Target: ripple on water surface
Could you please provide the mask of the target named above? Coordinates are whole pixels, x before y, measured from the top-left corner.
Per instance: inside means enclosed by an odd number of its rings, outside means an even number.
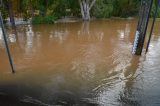
[[[137,24],[137,20],[98,20],[84,23],[83,22],[69,23],[59,23],[52,25],[32,25],[18,26],[16,30],[8,29],[7,31],[9,35],[11,52],[13,57],[14,63],[16,70],[16,74],[12,75],[10,72],[10,68],[4,46],[2,37],[0,32],[0,104],[7,105],[10,103],[17,105],[35,106],[42,105],[46,106],[59,105],[83,105],[87,106],[91,105],[110,106],[160,106],[160,95],[159,91],[160,85],[160,76],[159,78],[160,69],[159,65],[160,61],[160,46],[160,34],[159,30],[155,30],[160,26],[156,24],[154,34],[148,54],[144,54],[140,57],[131,55],[132,45]]]

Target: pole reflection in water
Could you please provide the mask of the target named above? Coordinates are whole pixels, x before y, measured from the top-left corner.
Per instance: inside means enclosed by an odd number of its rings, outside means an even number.
[[[158,106],[160,103],[159,101],[160,95],[159,91],[160,85],[159,81],[160,69],[159,65],[160,61],[159,49],[160,33],[158,29],[160,27],[157,23],[156,25],[153,38],[151,43],[151,47],[149,53],[141,57],[135,56],[131,54],[135,32],[137,24],[137,20],[98,20],[94,21],[88,22],[64,23],[59,23],[52,25],[37,25],[17,26],[17,35],[16,42],[12,42],[10,43],[17,70],[17,75],[13,76],[5,72],[9,71],[5,54],[4,49],[0,43],[0,95],[0,105],[10,103],[17,105],[40,105],[44,106],[51,105],[67,105],[88,106],[92,105],[105,106]],[[8,34],[13,34],[9,28],[8,30]],[[5,98],[7,98],[7,102],[5,102]],[[12,36],[12,41],[13,41],[14,36]]]
[[[2,31],[1,26],[0,28],[0,48],[4,48],[5,45],[3,43],[3,35],[1,34],[3,34]]]
[[[29,26],[26,28],[26,42],[25,51],[27,56],[31,55],[31,59],[32,57],[32,56],[34,53],[34,47],[33,49],[34,43],[33,45],[34,41],[33,42],[34,35],[34,31],[33,33],[31,25],[27,25]]]

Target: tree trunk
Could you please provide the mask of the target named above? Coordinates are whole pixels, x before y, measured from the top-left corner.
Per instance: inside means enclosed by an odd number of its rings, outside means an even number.
[[[94,4],[95,4],[96,0],[91,0],[93,1],[87,0],[79,0],[79,2],[81,10],[82,19],[85,21],[89,21],[90,19],[90,11]]]
[[[8,0],[8,8],[10,20],[11,25],[14,27],[15,25],[14,14],[13,9],[13,5],[12,0]]]

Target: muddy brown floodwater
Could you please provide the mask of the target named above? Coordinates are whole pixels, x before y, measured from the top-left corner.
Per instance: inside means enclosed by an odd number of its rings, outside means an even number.
[[[59,23],[52,25],[33,25],[17,26],[15,31],[7,26],[7,33],[9,36],[10,47],[14,63],[16,70],[16,74],[12,74],[6,53],[5,46],[4,46],[2,34],[0,32],[0,105],[3,106],[56,106],[54,105],[63,106],[136,106],[160,106],[160,29],[159,21],[158,21],[154,30],[153,36],[148,54],[144,54],[141,56],[135,56],[130,53],[133,45],[135,31],[137,24],[137,20],[116,20],[96,20],[84,23],[83,22],[67,23]]]

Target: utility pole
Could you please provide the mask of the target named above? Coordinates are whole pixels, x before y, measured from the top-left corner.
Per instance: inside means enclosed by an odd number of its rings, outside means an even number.
[[[158,3],[155,9],[155,11],[152,24],[149,36],[149,39],[147,43],[146,52],[147,54],[149,47],[150,43],[153,31],[153,30],[157,16],[158,12],[158,9],[160,5],[160,0],[158,0]]]
[[[4,38],[4,42],[6,47],[6,49],[8,56],[11,67],[12,71],[12,73],[16,73],[15,72],[12,59],[9,48],[8,44],[5,30],[3,22],[3,20],[2,15],[0,10],[0,25],[2,29],[2,33]],[[2,4],[2,0],[0,0],[0,4],[1,2],[0,6],[1,8]]]
[[[132,53],[136,55],[141,55],[143,49],[144,43],[145,38],[148,25],[149,19],[149,17],[151,10],[153,2],[153,0],[142,0],[141,3],[141,7],[139,13],[139,19],[137,29],[135,36],[134,44],[133,46]]]

